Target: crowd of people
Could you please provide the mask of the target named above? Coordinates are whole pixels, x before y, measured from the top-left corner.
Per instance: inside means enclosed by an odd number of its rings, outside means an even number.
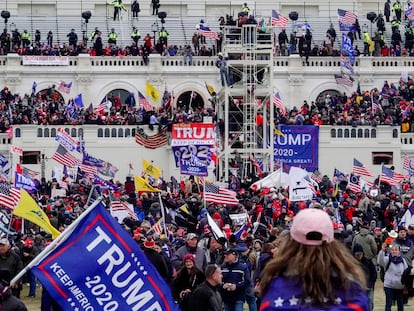
[[[164,56],[213,56],[222,51],[223,35],[224,26],[241,27],[248,24],[256,24],[258,36],[273,31],[270,20],[253,16],[246,4],[238,14],[236,20],[232,15],[221,16],[218,20],[220,30],[210,46],[206,46],[206,38],[199,28],[207,27],[202,19],[195,27],[195,31],[190,42],[185,42],[181,45],[168,45],[169,34],[165,27],[165,21],[161,18],[162,26],[157,31],[157,37],[148,33],[142,37],[142,44],[140,44],[141,35],[134,25],[131,30],[131,40],[129,44],[117,44],[118,35],[113,28],[107,35],[107,39],[102,37],[102,31],[97,28],[89,35],[84,33],[79,39],[74,28],[67,34],[68,42],[57,42],[51,29],[43,39],[39,30],[34,31],[34,39],[26,28],[21,34],[17,28],[10,33],[6,28],[0,36],[0,55],[5,55],[11,52],[26,55],[76,56],[83,53],[87,53],[92,56],[141,56],[146,64],[149,53],[158,53]],[[367,24],[361,26],[357,17],[354,26],[347,34],[354,48],[355,55],[374,56],[413,56],[414,31],[408,9],[407,14],[402,14],[398,7],[403,7],[398,0],[393,4],[388,0],[384,4],[384,11],[373,15],[371,23],[376,25],[376,31],[371,33]],[[286,56],[296,52],[302,56],[341,56],[340,41],[337,37],[337,31],[332,22],[327,30],[325,38],[314,38],[310,25],[305,22],[301,27],[294,27],[291,33],[287,33],[285,28],[276,28],[275,55]],[[121,0],[117,0],[110,3],[114,8],[114,21],[119,19],[121,11],[127,11]],[[131,5],[132,19],[137,19],[140,11],[139,3],[135,0]],[[152,0],[153,14],[158,16],[159,0]],[[361,52],[356,44],[357,39],[362,41],[364,48]],[[404,26],[403,35],[400,29]],[[407,5],[411,6],[410,0]],[[135,35],[137,30],[139,35]]]

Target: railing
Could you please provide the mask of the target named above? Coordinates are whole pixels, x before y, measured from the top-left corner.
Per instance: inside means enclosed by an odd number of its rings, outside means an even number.
[[[146,67],[141,56],[126,56],[122,57],[114,56],[90,56],[86,53],[75,57],[69,57],[69,66],[75,67],[79,67],[82,62],[82,66],[99,67],[137,67],[142,66]],[[321,69],[325,68],[327,69],[340,67],[340,61],[339,57],[310,57],[308,63],[297,55],[289,56],[274,56],[274,67],[301,67],[305,70],[310,67],[313,72],[316,67]],[[408,57],[361,57],[356,58],[355,67],[365,67],[388,68],[397,70],[401,72],[406,71],[410,74],[414,69],[414,58]],[[168,67],[186,66],[183,61],[183,56],[161,56],[158,54],[151,54],[149,60],[149,65],[153,62],[160,62],[160,65]],[[15,65],[23,67],[31,67],[33,66],[23,65],[22,57],[15,54],[9,54],[4,56],[0,56],[0,67],[6,67]],[[215,67],[216,56],[205,57],[199,56],[193,56],[193,66],[198,67]],[[16,65],[16,57],[18,60]],[[11,62],[12,57],[14,61]]]

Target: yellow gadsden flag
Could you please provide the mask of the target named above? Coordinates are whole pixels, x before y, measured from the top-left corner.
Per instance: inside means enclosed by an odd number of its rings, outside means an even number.
[[[154,103],[156,103],[158,102],[160,97],[160,93],[153,85],[148,82],[146,82],[146,95],[150,97]]]
[[[13,214],[29,221],[37,225],[42,228],[46,231],[52,234],[52,238],[54,239],[61,233],[57,229],[52,226],[49,219],[45,213],[32,197],[22,188],[20,191],[20,199],[18,204],[16,208],[14,209]]]
[[[147,174],[151,176],[155,179],[159,179],[161,177],[162,173],[161,169],[155,166],[151,163],[143,159],[142,165],[143,171]]]
[[[139,176],[135,176],[135,187],[137,191],[156,192],[161,192],[161,190],[154,187],[149,184],[146,180]]]

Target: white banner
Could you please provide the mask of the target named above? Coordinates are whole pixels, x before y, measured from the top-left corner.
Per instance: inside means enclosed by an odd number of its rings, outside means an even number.
[[[23,65],[31,65],[48,66],[52,65],[63,66],[68,66],[69,64],[69,57],[65,56],[23,56]]]
[[[247,213],[242,213],[240,214],[230,214],[229,217],[231,218],[232,222],[233,225],[238,226],[242,225],[247,222],[248,217]]]

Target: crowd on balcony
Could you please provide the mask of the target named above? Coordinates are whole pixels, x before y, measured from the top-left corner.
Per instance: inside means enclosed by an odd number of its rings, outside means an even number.
[[[205,116],[212,116],[213,120],[218,122],[218,128],[223,128],[223,119],[217,120],[215,107],[220,104],[215,94],[211,99],[212,104],[208,107],[204,103],[197,101],[190,103],[179,103],[176,108],[171,102],[175,101],[167,91],[159,108],[145,109],[142,104],[136,102],[132,95],[122,102],[120,96],[109,93],[106,98],[108,104],[105,109],[99,109],[93,108],[91,103],[88,107],[79,107],[73,104],[73,98],[66,103],[54,85],[46,90],[33,94],[14,94],[5,86],[0,92],[0,110],[1,116],[0,129],[3,133],[13,124],[61,125],[66,124],[137,125],[148,124],[166,126],[179,122],[201,122]],[[305,125],[347,125],[351,126],[366,125],[374,126],[381,125],[401,126],[403,132],[410,131],[414,120],[414,82],[410,76],[406,76],[395,82],[384,81],[382,88],[363,91],[359,87],[349,96],[344,94],[324,93],[314,101],[306,99],[302,103],[298,102],[284,112],[280,107],[275,110],[274,125],[284,124]],[[230,104],[230,114],[243,104],[242,99],[231,99]],[[260,112],[257,119],[260,123]]]

